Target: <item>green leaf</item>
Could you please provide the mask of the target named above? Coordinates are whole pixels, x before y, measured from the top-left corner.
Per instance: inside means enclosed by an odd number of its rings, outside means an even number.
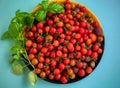
[[[48,6],[48,1],[50,0],[42,0],[41,4],[39,5],[41,5],[43,10],[47,10]]]
[[[31,70],[28,74],[28,80],[29,82],[33,87],[36,83],[37,79],[37,75],[32,71]]]
[[[1,37],[1,39],[5,39],[9,38],[9,32],[7,30]]]
[[[8,29],[9,36],[10,38],[15,39],[19,34],[19,27],[17,23],[15,22],[11,22]]]
[[[28,15],[24,17],[24,25],[26,25],[30,28],[31,28],[34,21],[34,17],[30,15]]]
[[[40,10],[35,13],[35,17],[37,21],[43,21],[41,20],[45,19],[47,11],[44,10]]]
[[[12,73],[16,74],[17,75],[21,75],[23,72],[23,66],[20,64],[16,64],[12,66]]]
[[[61,4],[55,3],[53,3],[48,6],[48,11],[52,13],[60,13],[64,10],[63,6],[59,5]]]

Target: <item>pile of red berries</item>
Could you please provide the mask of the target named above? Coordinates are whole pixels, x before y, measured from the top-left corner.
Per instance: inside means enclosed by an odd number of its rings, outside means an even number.
[[[67,1],[63,3],[63,5],[65,10],[62,13],[58,14],[47,13],[47,17],[41,22],[39,22],[35,21],[31,29],[30,29],[26,27],[25,30],[25,34],[26,42],[25,44],[26,50],[28,54],[29,59],[34,66],[35,68],[35,73],[41,78],[45,79],[52,80],[62,83],[66,83],[73,80],[84,77],[92,72],[98,62],[99,57],[102,53],[103,52],[102,45],[104,39],[103,35],[102,30],[99,24],[96,20],[94,20],[90,13],[87,10],[87,9],[79,4],[76,4],[69,1]]]

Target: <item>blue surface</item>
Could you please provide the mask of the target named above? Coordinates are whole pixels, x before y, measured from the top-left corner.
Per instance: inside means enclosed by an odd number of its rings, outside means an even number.
[[[55,84],[44,81],[40,79],[37,81],[37,85],[34,88],[120,88],[120,57],[119,52],[120,46],[119,48],[120,38],[120,8],[120,0],[74,0],[81,3],[93,11],[100,21],[103,27],[105,38],[105,50],[101,61],[98,66],[91,75],[90,75],[84,79],[74,83],[68,84],[62,85],[64,84]],[[10,57],[9,46],[11,45],[9,41],[5,40],[5,41],[0,40],[0,88],[33,88],[27,81],[26,76],[26,75],[21,76],[17,76],[13,75],[10,71],[9,58]],[[37,5],[40,1],[41,0],[0,0],[0,36],[6,31],[11,18],[13,17],[16,10],[19,9],[23,11],[29,11]]]

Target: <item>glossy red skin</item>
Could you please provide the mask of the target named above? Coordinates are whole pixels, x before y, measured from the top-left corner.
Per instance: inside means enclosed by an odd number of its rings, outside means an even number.
[[[58,66],[58,67],[60,70],[64,70],[65,69],[65,65],[62,63],[61,62]]]
[[[39,22],[38,24],[37,22],[37,27],[38,29],[42,29],[44,27],[43,23]]]
[[[81,77],[84,77],[85,75],[85,70],[81,69],[78,71],[78,75]]]
[[[65,78],[67,77],[62,76],[64,77],[61,77],[61,82],[64,84],[68,82],[69,81]]]

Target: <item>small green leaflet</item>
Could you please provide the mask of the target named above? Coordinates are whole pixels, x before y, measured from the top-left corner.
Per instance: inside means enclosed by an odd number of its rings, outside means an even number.
[[[54,13],[52,14],[60,13],[64,10],[63,6],[62,6],[59,4],[55,2],[54,2],[49,5],[48,6],[48,1],[50,0],[43,0],[39,5],[43,8],[39,10],[35,13],[35,18],[37,21],[41,21],[46,18],[47,11],[48,12]]]
[[[35,86],[37,79],[37,75],[32,71],[31,70],[28,74],[28,79],[29,83],[33,86]]]
[[[12,69],[11,68],[12,73],[16,74],[17,75],[21,75],[23,72],[23,68],[21,64],[13,64]]]
[[[46,18],[46,13],[48,12],[44,10],[40,10],[35,13],[35,17],[37,21],[41,21]]]
[[[52,13],[60,13],[64,10],[63,6],[59,5],[61,4],[55,3],[51,3],[48,8],[48,11]]]
[[[48,1],[50,0],[42,0],[41,4],[39,5],[41,5],[43,10],[47,10],[48,6]]]
[[[5,39],[9,38],[9,32],[7,31],[2,35],[1,39]]]

